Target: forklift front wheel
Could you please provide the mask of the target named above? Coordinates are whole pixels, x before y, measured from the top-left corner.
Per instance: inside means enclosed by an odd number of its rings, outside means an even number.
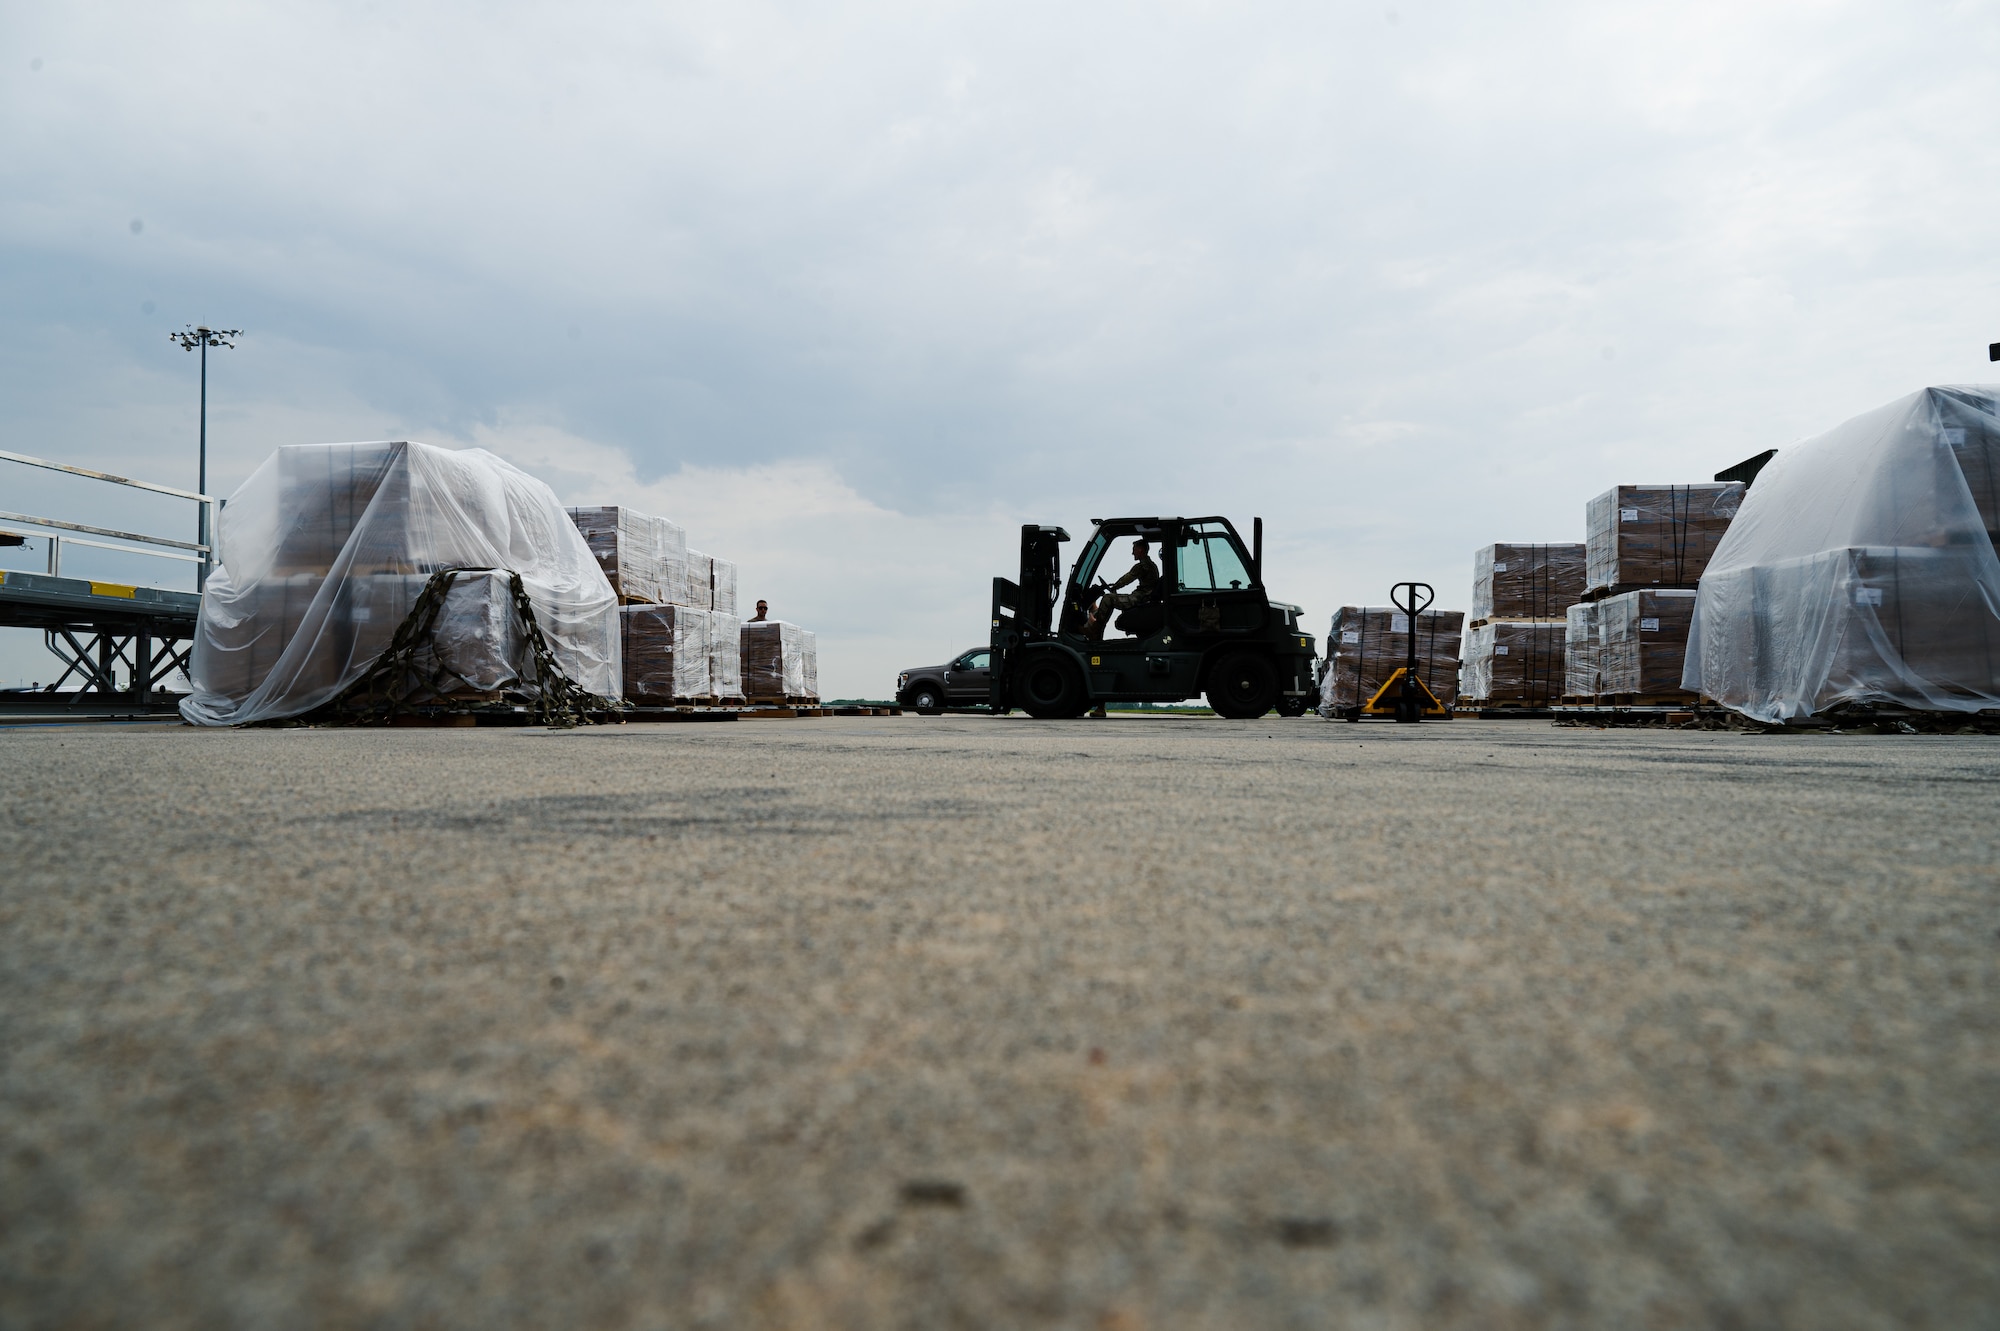
[[[1279,689],[1275,669],[1268,658],[1254,652],[1235,652],[1217,664],[1208,682],[1207,693],[1212,709],[1220,716],[1233,719],[1256,719],[1268,713],[1278,701]]]
[[[1302,696],[1280,697],[1275,707],[1282,717],[1303,717],[1309,708],[1308,699]]]
[[[1084,686],[1080,673],[1072,663],[1056,653],[1043,651],[1023,663],[1017,687],[1017,701],[1031,716],[1043,719],[1069,718],[1080,714],[1085,708]]]

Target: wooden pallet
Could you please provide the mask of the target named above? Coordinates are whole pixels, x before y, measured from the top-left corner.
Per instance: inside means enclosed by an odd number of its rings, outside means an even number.
[[[1693,708],[1701,701],[1699,694],[1682,691],[1672,691],[1658,694],[1622,693],[1597,695],[1591,700],[1591,705],[1614,708],[1649,707]]]

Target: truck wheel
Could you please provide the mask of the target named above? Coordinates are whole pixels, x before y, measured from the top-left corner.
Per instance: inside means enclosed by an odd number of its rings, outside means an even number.
[[[923,683],[914,687],[909,694],[911,708],[919,714],[928,716],[941,714],[945,709],[945,697],[941,688],[934,684]]]
[[[1268,658],[1252,652],[1236,652],[1224,658],[1211,672],[1206,691],[1210,706],[1220,716],[1233,719],[1256,719],[1270,711],[1277,701],[1279,692],[1276,674]]]
[[[1079,672],[1071,662],[1056,653],[1043,651],[1023,662],[1016,689],[1016,701],[1033,717],[1044,719],[1070,718],[1079,715],[1086,706],[1083,681]]]
[[[1276,705],[1276,710],[1284,717],[1299,717],[1304,715],[1308,709],[1308,700],[1304,697],[1281,697]]]

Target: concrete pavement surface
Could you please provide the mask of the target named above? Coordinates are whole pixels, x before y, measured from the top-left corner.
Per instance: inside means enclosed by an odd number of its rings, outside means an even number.
[[[169,727],[0,729],[0,1323],[12,1328],[513,1327],[1967,1327],[2000,1325],[2000,738],[1577,730],[1505,721],[1393,726],[1286,720],[896,718],[583,729],[205,732]]]

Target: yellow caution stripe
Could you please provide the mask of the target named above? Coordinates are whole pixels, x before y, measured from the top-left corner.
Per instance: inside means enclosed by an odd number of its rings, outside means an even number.
[[[130,599],[135,598],[137,589],[133,586],[91,580],[90,584],[92,595]]]

